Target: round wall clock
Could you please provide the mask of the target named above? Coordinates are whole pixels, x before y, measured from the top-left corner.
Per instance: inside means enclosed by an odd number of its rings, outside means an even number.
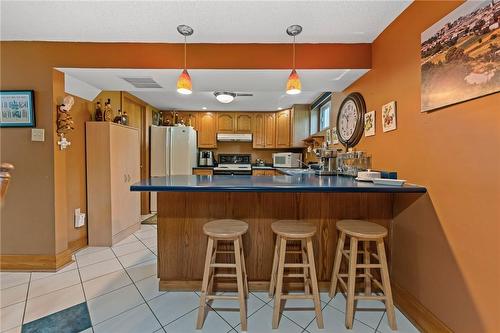
[[[355,92],[348,95],[343,101],[339,109],[337,117],[337,133],[339,141],[347,148],[353,147],[358,143],[362,136],[364,127],[364,115],[366,111],[366,106],[363,98],[360,93]]]

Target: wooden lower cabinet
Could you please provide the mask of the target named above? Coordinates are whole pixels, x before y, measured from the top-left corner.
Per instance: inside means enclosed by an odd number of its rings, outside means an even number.
[[[192,174],[195,175],[206,175],[208,176],[213,175],[213,170],[211,169],[193,169]]]
[[[277,170],[271,169],[255,169],[253,170],[252,171],[252,175],[255,176],[271,176],[280,175],[280,174]]]
[[[140,144],[139,129],[108,122],[86,122],[87,186],[88,239],[91,246],[111,246],[128,236],[140,228],[140,192],[130,192],[130,186],[140,180]]]

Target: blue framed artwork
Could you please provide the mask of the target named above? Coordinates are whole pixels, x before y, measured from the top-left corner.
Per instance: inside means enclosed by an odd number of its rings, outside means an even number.
[[[2,90],[0,93],[0,104],[1,108],[0,117],[0,127],[35,127],[35,115],[34,92],[33,90]]]

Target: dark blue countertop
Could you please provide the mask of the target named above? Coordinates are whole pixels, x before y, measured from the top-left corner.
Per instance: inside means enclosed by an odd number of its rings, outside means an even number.
[[[164,177],[154,177],[135,184],[130,187],[130,191],[159,192],[165,191],[176,192],[334,192],[357,193],[426,193],[426,188],[421,186],[405,184],[404,186],[394,186],[376,185],[372,183],[364,182],[357,182],[352,177],[338,176],[319,176],[307,175],[285,176],[287,175],[273,176],[234,176],[226,175],[206,176],[188,175],[184,176],[180,175]]]

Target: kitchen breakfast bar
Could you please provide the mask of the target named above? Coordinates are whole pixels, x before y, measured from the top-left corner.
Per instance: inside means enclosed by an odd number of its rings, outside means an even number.
[[[215,219],[236,219],[248,222],[248,232],[242,237],[250,290],[268,290],[271,275],[275,237],[271,229],[271,223],[278,220],[301,220],[315,225],[317,229],[313,242],[317,275],[320,289],[327,290],[333,267],[337,238],[336,221],[343,219],[363,219],[388,227],[387,245],[390,249],[391,225],[395,196],[418,195],[426,192],[426,188],[417,185],[389,186],[357,181],[350,177],[340,176],[321,177],[309,174],[290,176],[182,176],[154,177],[131,186],[131,191],[157,192],[158,208],[157,226],[158,238],[158,276],[160,280],[160,290],[200,290],[203,275],[207,238],[202,229],[204,224]],[[235,285],[229,283],[225,286],[222,278],[217,287],[224,289]],[[294,281],[284,286],[294,290]]]

